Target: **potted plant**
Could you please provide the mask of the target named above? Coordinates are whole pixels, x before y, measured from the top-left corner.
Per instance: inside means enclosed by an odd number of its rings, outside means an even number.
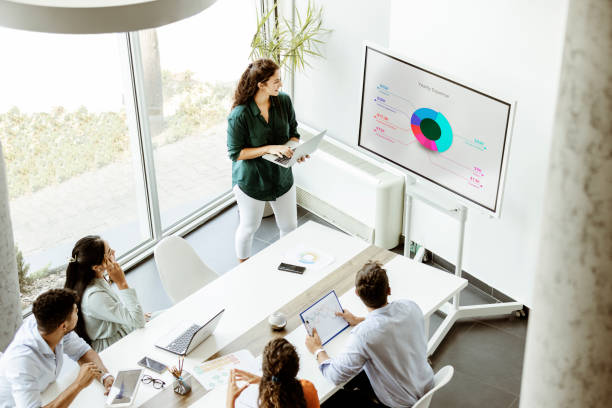
[[[279,15],[278,0],[273,0],[269,10],[262,9],[258,14],[257,29],[251,44],[251,50],[250,59],[268,58],[274,60],[278,65],[291,73],[302,70],[309,65],[309,58],[323,57],[317,48],[324,43],[323,38],[332,31],[322,26],[323,7],[317,7],[309,0],[304,14],[300,14],[299,10],[294,9],[295,17],[293,22]]]

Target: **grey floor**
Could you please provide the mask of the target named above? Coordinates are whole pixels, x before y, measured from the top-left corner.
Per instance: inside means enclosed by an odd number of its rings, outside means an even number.
[[[461,321],[454,326],[431,358],[435,371],[450,363],[455,369],[455,374],[450,383],[435,394],[430,408],[454,407],[477,408],[511,408],[518,407],[527,322],[526,318],[505,317],[493,319]],[[221,275],[237,265],[233,244],[234,233],[238,223],[237,207],[233,206],[190,234],[186,238],[206,263]],[[127,275],[128,284],[137,289],[141,303],[147,312],[168,308],[172,303],[164,291],[158,276],[154,260],[150,258],[133,269]],[[255,254],[280,238],[273,216],[264,219],[255,236],[253,247]],[[496,299],[470,285],[462,292],[461,305],[496,303]],[[318,217],[298,207],[298,225],[311,220],[333,227]],[[442,321],[441,316],[433,316],[430,322],[432,334]],[[328,408],[342,407],[341,403],[332,398],[322,406]],[[393,250],[401,254],[402,247]]]

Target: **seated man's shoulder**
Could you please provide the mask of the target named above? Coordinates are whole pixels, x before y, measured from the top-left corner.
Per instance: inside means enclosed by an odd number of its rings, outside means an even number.
[[[407,299],[400,299],[392,302],[384,313],[370,317],[368,317],[368,325],[359,325],[355,327],[354,332],[360,337],[366,337],[370,339],[376,336],[382,337],[386,336],[386,332],[395,330],[394,326],[389,324],[390,321],[397,322],[411,322],[419,319],[423,319],[423,315],[421,309],[414,301]]]
[[[367,323],[368,324],[360,324],[352,328],[351,334],[357,342],[359,344],[374,344],[383,340],[388,334],[390,328],[387,320],[381,319],[374,317],[369,317]]]
[[[422,314],[421,308],[418,305],[417,303],[412,300],[408,299],[398,299],[393,302],[403,309],[410,313],[418,312],[421,316]]]
[[[3,356],[3,360],[9,358],[14,358],[18,356],[30,354],[32,350],[37,348],[39,342],[36,340],[35,331],[37,328],[36,323],[33,316],[28,316],[23,322],[15,334],[13,339],[7,348]]]
[[[63,352],[70,358],[75,361],[79,359],[86,353],[91,350],[91,346],[74,331],[71,331],[62,338]]]

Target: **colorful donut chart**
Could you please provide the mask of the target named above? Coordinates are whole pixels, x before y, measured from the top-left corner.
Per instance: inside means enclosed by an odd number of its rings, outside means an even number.
[[[318,259],[318,255],[316,253],[310,252],[302,252],[304,253],[300,253],[298,258],[300,263],[308,264],[312,264],[316,263]]]
[[[448,121],[443,114],[428,108],[420,108],[414,112],[411,118],[411,127],[414,135],[421,145],[430,150],[439,152],[443,152],[451,147],[453,139],[452,129]]]

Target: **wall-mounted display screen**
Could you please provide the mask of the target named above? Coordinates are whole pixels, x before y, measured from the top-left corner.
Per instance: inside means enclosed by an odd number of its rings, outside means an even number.
[[[503,179],[504,159],[509,137],[512,104],[482,92],[414,64],[384,51],[366,45],[363,77],[361,111],[358,146],[369,152],[429,181],[495,214],[499,212],[501,187]]]

